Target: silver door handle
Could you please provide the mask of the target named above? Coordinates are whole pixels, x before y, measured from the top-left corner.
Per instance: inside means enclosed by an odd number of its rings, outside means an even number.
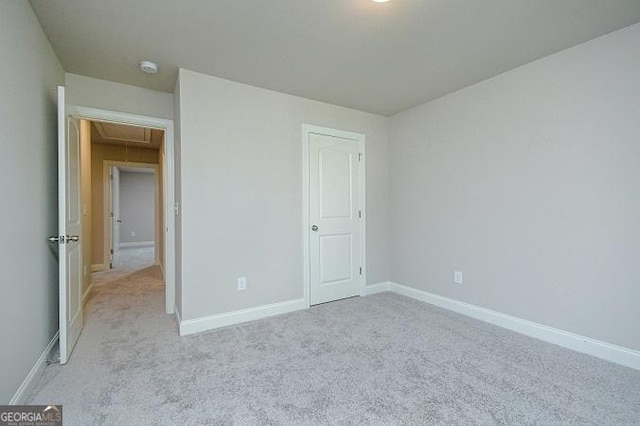
[[[73,242],[78,242],[79,240],[79,236],[75,235],[71,236],[67,235],[66,237],[66,241],[67,243],[72,241]]]
[[[56,243],[60,242],[60,237],[58,236],[50,236],[52,237],[48,237],[48,242],[52,243]],[[63,240],[64,242],[64,238],[63,236]]]
[[[317,232],[319,228],[318,227],[317,225],[313,225],[311,228],[312,231]]]

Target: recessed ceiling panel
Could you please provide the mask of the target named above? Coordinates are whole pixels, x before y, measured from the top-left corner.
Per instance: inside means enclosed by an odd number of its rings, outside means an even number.
[[[151,129],[142,127],[119,124],[112,123],[96,122],[95,125],[102,138],[106,140],[119,141],[148,144],[151,142]]]

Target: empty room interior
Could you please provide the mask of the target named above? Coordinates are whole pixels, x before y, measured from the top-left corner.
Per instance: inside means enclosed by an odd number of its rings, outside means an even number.
[[[0,330],[0,413],[40,408],[72,425],[269,424],[640,424],[640,0],[459,0],[191,1],[0,0],[0,121],[7,154],[0,157],[4,204]]]

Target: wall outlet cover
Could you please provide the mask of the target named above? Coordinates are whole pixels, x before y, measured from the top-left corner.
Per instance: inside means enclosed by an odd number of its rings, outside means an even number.
[[[246,290],[247,286],[247,281],[246,277],[239,277],[237,280],[237,289],[238,291],[242,291]]]

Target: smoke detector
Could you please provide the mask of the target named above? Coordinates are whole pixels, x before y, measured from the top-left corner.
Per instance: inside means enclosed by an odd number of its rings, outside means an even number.
[[[143,61],[139,63],[140,70],[147,74],[157,74],[158,72],[158,66],[154,62],[148,61]]]

